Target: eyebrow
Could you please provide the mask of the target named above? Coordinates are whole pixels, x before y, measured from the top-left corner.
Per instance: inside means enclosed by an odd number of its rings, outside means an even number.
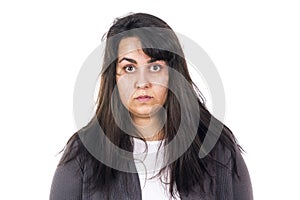
[[[137,62],[133,59],[125,57],[123,58],[118,62],[120,63],[125,60],[132,63],[137,64]],[[152,58],[146,63],[150,63],[154,62],[161,59],[153,58]]]
[[[132,63],[137,64],[137,63],[134,59],[123,57],[125,58],[123,58],[118,62],[120,63],[125,60]]]

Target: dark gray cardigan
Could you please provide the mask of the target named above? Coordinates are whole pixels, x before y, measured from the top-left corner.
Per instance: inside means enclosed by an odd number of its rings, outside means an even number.
[[[138,174],[136,173],[130,173],[120,172],[119,181],[114,187],[112,191],[118,191],[116,192],[110,192],[109,199],[106,195],[106,193],[99,191],[92,193],[89,186],[86,181],[91,173],[88,167],[86,165],[84,168],[80,167],[78,159],[73,159],[65,164],[57,167],[56,171],[54,175],[50,193],[50,200],[100,200],[104,199],[129,200],[141,200],[142,196],[141,191]],[[252,200],[253,196],[251,182],[247,168],[239,150],[236,150],[236,162],[239,175],[239,178],[232,176],[232,157],[230,151],[223,148],[216,146],[218,159],[228,167],[221,166],[217,166],[216,182],[213,194],[207,195],[201,194],[200,190],[194,187],[194,192],[186,195],[180,193],[180,199],[185,200]],[[129,184],[131,185],[130,191],[125,190],[124,186]]]

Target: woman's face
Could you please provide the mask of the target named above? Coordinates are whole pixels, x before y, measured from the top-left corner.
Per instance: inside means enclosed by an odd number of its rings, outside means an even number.
[[[143,52],[141,44],[138,38],[134,37],[129,37],[121,40],[119,44],[117,65],[116,66],[116,77],[117,85],[121,100],[124,106],[128,109],[132,116],[134,121],[138,118],[148,118],[155,115],[159,109],[163,106],[167,98],[168,84],[168,68],[165,61],[152,59]]]

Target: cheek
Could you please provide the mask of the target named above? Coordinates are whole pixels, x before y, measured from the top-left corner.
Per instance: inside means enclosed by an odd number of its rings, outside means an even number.
[[[156,94],[161,104],[164,104],[167,98],[168,90],[168,88],[160,86],[159,87],[157,90],[157,93]]]
[[[133,93],[132,84],[132,83],[124,78],[118,78],[116,79],[117,83],[117,86],[119,94],[120,97],[122,102],[124,105],[128,104],[128,102],[132,93]]]
[[[167,97],[168,91],[168,76],[163,76],[163,78],[162,76],[158,82],[159,82],[159,85],[157,85],[157,91],[156,95],[157,94],[159,98],[163,105],[165,102]]]

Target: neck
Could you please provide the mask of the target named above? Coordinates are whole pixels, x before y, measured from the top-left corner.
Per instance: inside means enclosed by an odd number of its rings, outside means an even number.
[[[146,140],[149,141],[162,140],[164,137],[163,125],[163,121],[162,119],[156,116],[153,116],[149,117],[142,118],[138,117],[134,117],[133,120],[135,126],[141,136],[142,137]]]

